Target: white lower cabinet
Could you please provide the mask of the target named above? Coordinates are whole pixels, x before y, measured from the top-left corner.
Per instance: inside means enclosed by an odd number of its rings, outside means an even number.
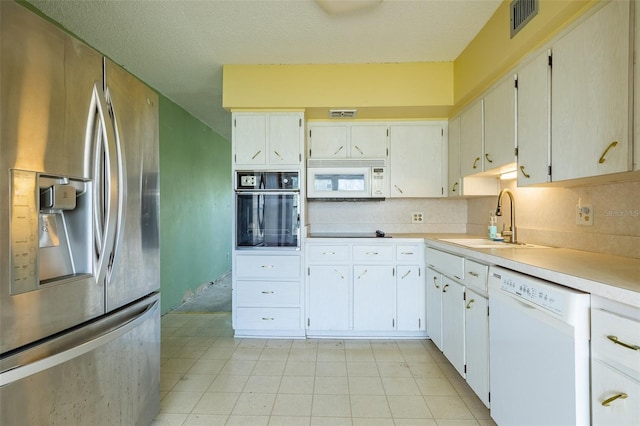
[[[306,243],[306,299],[307,312],[306,327],[308,336],[401,337],[425,337],[425,302],[424,243],[407,240],[395,240],[387,239],[373,243],[353,242],[331,239],[339,243],[332,244],[327,241]]]
[[[442,282],[442,350],[444,354],[461,376],[465,378],[465,328],[464,295],[465,291],[464,287],[444,275]]]
[[[283,254],[258,254],[249,251],[234,253],[233,302],[233,326],[236,336],[276,336],[297,337],[304,336],[303,309],[303,287],[301,281],[301,256],[299,252]]]
[[[489,332],[488,309],[488,299],[476,292],[467,288],[465,296],[465,343],[466,381],[472,389],[485,405],[489,408]]]
[[[426,328],[428,336],[439,349],[442,350],[442,275],[438,272],[428,267],[427,271],[426,294]]]
[[[351,318],[352,314],[351,303],[352,298],[351,289],[351,279],[350,268],[346,265],[310,265],[308,269],[308,299],[307,330],[347,330],[352,328]]]
[[[355,265],[353,269],[354,315],[354,329],[361,330],[389,331],[395,329],[395,294],[394,267],[385,265]]]
[[[592,425],[637,425],[640,419],[640,309],[598,297],[592,295],[591,324],[591,389]]]

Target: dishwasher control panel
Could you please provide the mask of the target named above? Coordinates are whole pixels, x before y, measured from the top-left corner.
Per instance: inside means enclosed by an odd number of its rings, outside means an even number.
[[[548,284],[544,281],[539,279],[503,270],[498,271],[494,270],[491,275],[493,279],[500,279],[500,288],[504,291],[512,295],[544,308],[563,317],[564,311],[564,297],[560,292],[556,290],[556,285],[552,284]]]

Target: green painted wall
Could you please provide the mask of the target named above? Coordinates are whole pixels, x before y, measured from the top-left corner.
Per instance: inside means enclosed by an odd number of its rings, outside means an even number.
[[[231,219],[232,212],[231,143],[164,96],[159,95],[160,181],[161,224],[160,228],[161,248],[161,312],[165,313],[176,306],[202,284],[213,281],[231,270]]]

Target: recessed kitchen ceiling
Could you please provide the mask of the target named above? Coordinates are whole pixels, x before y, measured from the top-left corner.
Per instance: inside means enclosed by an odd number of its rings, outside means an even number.
[[[120,64],[224,136],[230,139],[231,127],[230,113],[222,108],[222,64],[301,64],[425,62],[454,60],[475,36],[498,7],[502,0],[403,0],[363,1],[364,7],[330,7],[332,3],[359,4],[357,0],[325,0],[319,3],[313,0],[208,0],[202,1],[28,0],[37,8],[76,35]]]

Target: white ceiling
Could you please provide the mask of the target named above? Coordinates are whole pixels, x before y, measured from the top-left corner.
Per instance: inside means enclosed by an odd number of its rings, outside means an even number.
[[[502,0],[385,0],[373,6],[343,14],[329,14],[313,0],[178,0],[166,1],[144,0],[133,1],[107,0],[29,0],[34,6],[97,49],[117,62],[224,136],[230,139],[231,129],[230,113],[222,108],[222,64],[280,64],[425,62],[454,60],[475,36],[500,4]],[[328,0],[335,1],[357,3],[359,0]]]

